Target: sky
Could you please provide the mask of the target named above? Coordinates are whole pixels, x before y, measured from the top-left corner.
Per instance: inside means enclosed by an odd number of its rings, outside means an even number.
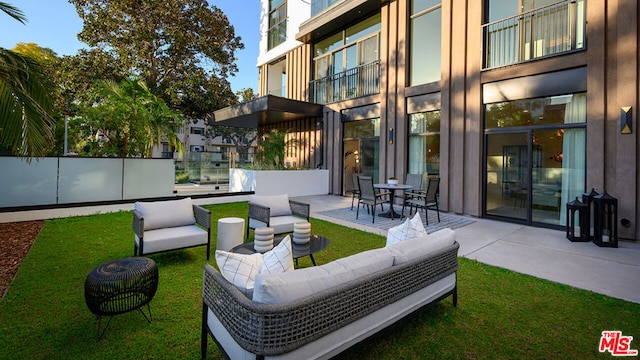
[[[77,35],[82,29],[82,22],[73,5],[66,0],[5,0],[3,1],[18,8],[26,15],[28,22],[24,25],[0,11],[0,47],[13,49],[17,43],[27,43],[31,42],[54,51],[58,56],[69,55],[75,55],[77,51],[86,46],[77,39]],[[258,86],[258,72],[256,67],[259,45],[259,28],[260,0],[208,0],[209,4],[217,6],[226,14],[234,28],[237,36],[241,36],[245,49],[236,52],[238,71],[235,76],[228,79],[234,92],[251,87],[257,92]]]

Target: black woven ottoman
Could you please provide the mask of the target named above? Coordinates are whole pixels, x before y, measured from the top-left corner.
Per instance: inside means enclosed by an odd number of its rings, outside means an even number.
[[[151,259],[143,257],[132,257],[115,260],[101,265],[92,270],[85,280],[85,300],[90,311],[98,317],[98,323],[96,341],[100,340],[107,328],[113,316],[138,309],[149,323],[152,319],[151,315],[150,302],[156,293],[158,285],[158,268],[155,262]],[[109,320],[101,332],[101,320],[103,316],[110,316]],[[149,315],[145,314],[141,308],[147,304]]]

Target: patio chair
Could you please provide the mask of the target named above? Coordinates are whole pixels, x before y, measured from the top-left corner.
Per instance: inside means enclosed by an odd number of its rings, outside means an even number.
[[[385,203],[389,203],[392,207],[392,199],[387,198],[390,194],[390,192],[377,192],[373,186],[373,179],[369,176],[359,176],[358,179],[360,194],[358,201],[357,211],[356,215],[356,219],[358,219],[360,206],[361,204],[366,205],[371,209],[372,216],[373,218],[372,223],[375,223],[375,209],[377,205],[381,205],[381,210],[384,210],[383,205]]]
[[[351,210],[353,209],[354,201],[355,199],[359,197],[360,193],[358,181],[358,176],[362,176],[362,173],[352,173],[352,197]]]
[[[402,194],[396,195],[396,198],[399,198],[403,204],[408,199],[413,198],[415,194],[420,192],[422,190],[422,186],[423,174],[406,174],[406,180],[405,184],[413,186],[413,188],[408,190],[404,190]]]
[[[429,178],[428,180],[426,192],[419,192],[415,193],[413,198],[408,199],[403,203],[402,214],[404,214],[405,205],[409,205],[410,217],[414,206],[416,207],[416,211],[421,208],[425,210],[425,216],[427,226],[428,224],[428,209],[435,209],[437,213],[438,222],[440,222],[438,197],[439,195],[439,188],[440,178]]]

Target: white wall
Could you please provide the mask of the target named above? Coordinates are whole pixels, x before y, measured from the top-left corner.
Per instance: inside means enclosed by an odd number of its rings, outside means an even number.
[[[310,1],[294,0],[287,0],[287,40],[283,43],[268,51],[268,38],[269,0],[261,0],[260,38],[259,51],[259,55],[257,61],[257,67],[269,63],[278,59],[294,48],[298,47],[302,43],[294,39],[299,30],[300,24],[310,18]]]
[[[324,169],[304,170],[265,170],[257,171],[253,170],[235,169],[231,168],[230,175],[229,192],[253,191],[258,195],[270,195],[287,194],[291,197],[317,195],[325,195],[329,194],[329,171]]]

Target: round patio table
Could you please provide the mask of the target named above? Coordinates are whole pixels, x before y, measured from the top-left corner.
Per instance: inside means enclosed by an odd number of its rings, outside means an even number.
[[[398,218],[402,220],[403,214],[396,213],[394,209],[393,202],[395,198],[395,190],[408,190],[413,188],[413,185],[401,184],[389,184],[385,183],[383,184],[373,184],[374,188],[384,189],[390,191],[390,208],[387,212],[378,214],[379,217],[393,218],[391,219]]]
[[[85,283],[85,300],[90,311],[98,317],[98,324],[96,341],[100,340],[114,315],[122,314],[136,309],[140,311],[148,322],[151,322],[151,311],[149,303],[153,298],[158,288],[158,267],[154,260],[143,257],[131,257],[111,261],[94,268],[87,277]],[[110,316],[109,320],[101,332],[101,316]],[[147,305],[149,317],[142,310],[143,305]]]
[[[316,235],[311,235],[310,240],[308,244],[295,244],[292,240],[292,256],[297,265],[297,259],[305,256],[309,256],[314,266],[316,266],[316,263],[313,254],[322,250],[329,246],[330,240],[324,237]],[[256,253],[254,246],[254,242],[247,242],[231,249],[230,252],[245,254],[251,254]],[[284,237],[278,239],[274,239],[274,247],[278,245],[284,238]]]

